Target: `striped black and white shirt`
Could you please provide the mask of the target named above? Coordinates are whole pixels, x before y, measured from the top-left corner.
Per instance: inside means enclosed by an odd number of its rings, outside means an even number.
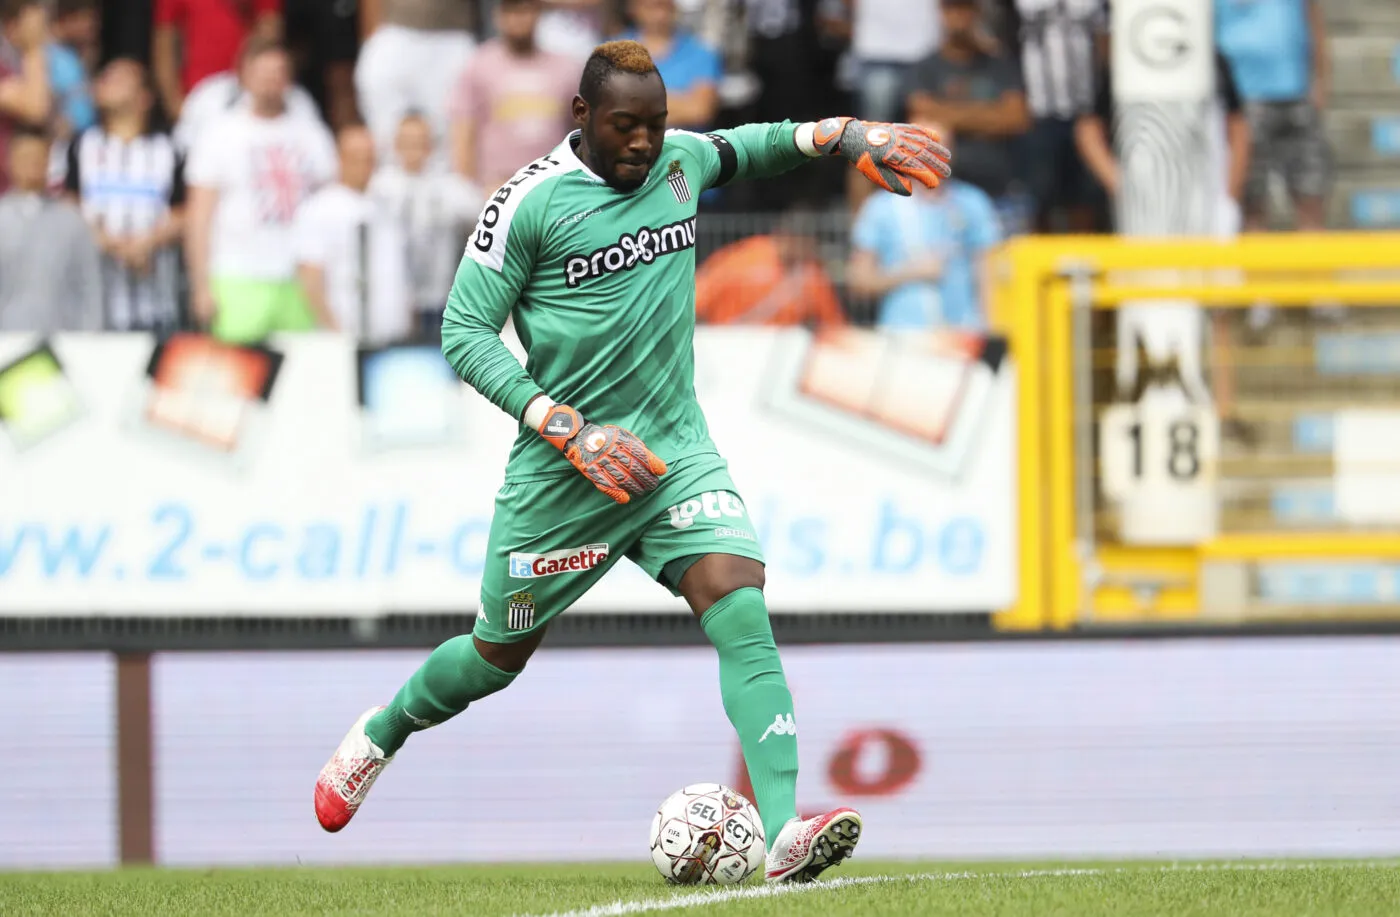
[[[76,196],[86,221],[113,237],[145,236],[167,219],[173,209],[184,204],[183,160],[169,134],[153,130],[128,141],[108,134],[98,125],[79,134],[69,147],[65,188]],[[179,320],[179,248],[172,244],[154,254],[148,271],[142,274],[105,255],[102,267],[106,328],[121,331],[146,330],[163,331],[175,328]]]
[[[1095,99],[1095,78],[1098,68],[1095,52],[1095,40],[1107,29],[1107,10],[1105,0],[1014,0],[1021,21],[1020,34],[1022,54],[1022,67],[1029,107],[1033,117],[1071,119],[1093,107]]]

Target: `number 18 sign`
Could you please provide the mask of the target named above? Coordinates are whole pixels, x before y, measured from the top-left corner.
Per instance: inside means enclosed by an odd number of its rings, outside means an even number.
[[[1099,436],[1102,493],[1121,508],[1120,538],[1127,544],[1180,545],[1196,544],[1213,537],[1218,530],[1219,502],[1216,488],[1219,447],[1219,418],[1210,407],[1188,404],[1178,393],[1149,390],[1138,404],[1110,406],[1101,414]]]

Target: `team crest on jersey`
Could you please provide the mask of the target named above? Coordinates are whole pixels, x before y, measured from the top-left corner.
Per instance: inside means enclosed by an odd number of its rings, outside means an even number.
[[[683,171],[679,160],[672,160],[669,165],[666,179],[677,202],[682,204],[690,201],[692,196],[687,179]]]
[[[509,597],[507,627],[512,630],[527,630],[533,626],[536,606],[533,594],[528,592],[516,592]]]

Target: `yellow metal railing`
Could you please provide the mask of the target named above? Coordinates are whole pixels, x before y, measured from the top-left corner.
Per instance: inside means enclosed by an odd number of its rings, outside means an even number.
[[[1245,236],[1235,240],[1140,240],[1111,237],[1031,237],[1012,240],[994,255],[991,311],[995,322],[1008,336],[1018,371],[1019,598],[1016,605],[996,615],[998,627],[1010,630],[1063,629],[1084,622],[1180,622],[1202,616],[1200,580],[1207,565],[1291,559],[1323,561],[1355,558],[1400,561],[1400,532],[1337,531],[1222,533],[1200,544],[1178,547],[1139,547],[1092,538],[1076,509],[1083,484],[1077,477],[1079,425],[1093,422],[1075,402],[1075,361],[1092,359],[1075,349],[1075,316],[1153,300],[1189,300],[1208,308],[1236,310],[1264,301],[1284,311],[1327,301],[1351,307],[1400,307],[1400,234],[1385,233]],[[1133,583],[1145,577],[1157,583],[1148,608]]]

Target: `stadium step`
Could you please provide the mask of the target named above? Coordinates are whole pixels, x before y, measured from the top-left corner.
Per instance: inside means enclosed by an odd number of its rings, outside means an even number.
[[[1326,22],[1333,35],[1354,33],[1377,34],[1391,33],[1400,35],[1400,5],[1393,0],[1328,0],[1322,4]]]
[[[1396,187],[1400,187],[1400,110],[1377,108],[1360,110],[1332,110],[1326,116],[1327,135],[1333,149],[1339,171],[1348,177],[1372,177],[1381,181],[1390,180]]]
[[[1400,69],[1397,65],[1397,35],[1342,35],[1331,40],[1334,97],[1337,104],[1354,105],[1357,99],[1373,99],[1380,103],[1400,99]]]
[[[1383,229],[1400,227],[1400,178],[1388,179],[1354,174],[1339,176],[1329,202],[1327,221],[1330,228]]]

